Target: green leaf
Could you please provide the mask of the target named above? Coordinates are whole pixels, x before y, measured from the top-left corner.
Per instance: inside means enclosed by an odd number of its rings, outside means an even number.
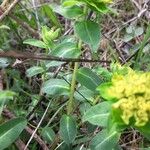
[[[98,67],[94,69],[97,74],[102,78],[102,80],[106,82],[107,81],[111,81],[112,75],[113,74],[106,69],[106,68],[98,66]]]
[[[8,66],[9,64],[9,62],[7,58],[0,58],[0,68],[4,68]]]
[[[10,120],[0,125],[0,150],[2,150],[6,148],[16,140],[26,126],[27,125],[27,121],[23,118],[16,118],[11,120]]]
[[[85,2],[87,5],[88,3],[88,5],[92,10],[97,11],[101,13],[107,13],[109,10],[107,6],[104,1],[100,1],[86,0],[80,0],[78,1]]]
[[[65,143],[69,145],[70,144],[73,142],[76,136],[77,132],[76,122],[75,121],[72,117],[73,116],[63,115],[60,121],[60,134],[61,138],[65,141]]]
[[[87,68],[83,68],[85,67],[78,69],[77,76],[77,80],[79,83],[92,91],[95,91],[97,87],[98,86],[99,86],[102,81],[101,80],[97,75],[97,74],[91,71],[91,69]]]
[[[137,128],[139,132],[140,130],[140,132],[143,136],[149,140],[150,140],[150,132],[149,128],[150,126],[150,122],[148,122],[145,126],[139,127],[138,128],[136,127],[134,128]]]
[[[54,45],[52,38],[52,34],[54,33],[54,30],[49,28],[46,26],[42,26],[41,35],[43,42],[46,44],[47,48],[51,49]],[[53,31],[52,32],[52,30],[53,30]]]
[[[142,27],[137,27],[135,30],[135,37],[139,36],[143,34],[144,30]]]
[[[111,104],[107,102],[101,102],[101,103],[96,105],[92,107],[84,114],[83,119],[82,117],[83,122],[87,121],[91,123],[92,124],[100,126],[105,126],[103,127],[107,126],[108,122],[109,114],[110,114]]]
[[[7,101],[5,100],[12,100],[13,98],[13,97],[17,94],[11,91],[0,91],[0,116],[3,110],[4,105],[5,106]]]
[[[127,34],[126,34],[123,39],[125,41],[123,42],[128,42],[134,38],[133,35]]]
[[[47,48],[46,44],[43,42],[39,40],[35,39],[28,39],[24,41],[23,44],[28,44],[32,46],[35,46],[41,48],[45,48],[43,49]]]
[[[43,5],[42,7],[46,15],[49,17],[50,21],[52,21],[52,22],[56,27],[61,28],[61,25],[58,19],[57,18],[56,14],[54,13],[51,7],[47,5]]]
[[[74,0],[68,0],[63,2],[63,6],[70,7],[75,5],[78,4],[78,1]]]
[[[130,25],[130,26],[126,28],[126,31],[127,33],[132,35],[134,33],[135,27],[132,25]]]
[[[88,111],[91,107],[91,105],[87,102],[83,102],[85,103],[81,103],[79,107],[80,112],[82,116],[87,112],[87,109]]]
[[[95,52],[96,52],[99,46],[100,40],[100,28],[98,24],[92,21],[88,21],[90,20],[86,21],[83,21],[75,23],[74,30],[75,28],[75,32],[80,39],[84,42],[88,44],[89,44],[89,45],[94,53]]]
[[[2,25],[1,24],[0,29],[4,29],[11,30],[9,29],[11,28],[6,25]]]
[[[15,94],[17,93],[10,91],[6,90],[4,91],[0,91],[0,101],[6,99],[4,100],[9,99],[13,99],[13,96],[17,95]]]
[[[112,85],[112,83],[110,82],[106,82],[101,84],[99,84],[101,85],[97,87],[97,91],[101,92],[100,93],[100,96],[106,100],[115,100],[117,99],[113,96],[109,94],[108,95],[108,90]]]
[[[92,103],[95,99],[94,98],[95,94],[94,96],[95,93],[92,91],[83,86],[80,87],[76,90],[78,91],[75,91],[74,95],[75,99],[80,101],[81,102],[87,102],[87,101]]]
[[[49,61],[51,62],[47,61],[45,63],[47,69],[49,69],[51,67],[56,67],[61,65],[65,62],[55,61]]]
[[[56,56],[62,57],[65,58],[78,58],[79,57],[81,53],[80,49],[78,49],[77,44],[70,42],[65,42],[67,43],[62,43],[58,45],[52,50],[51,55]]]
[[[41,134],[43,138],[47,143],[51,143],[55,138],[55,132],[49,127],[45,127],[44,129],[43,127]]]
[[[44,72],[44,69],[42,67],[34,66],[32,67],[28,69],[27,69],[26,73],[28,77],[32,77],[39,74]]]
[[[65,17],[65,18],[74,19],[78,17],[83,15],[83,10],[78,6],[67,7],[63,7],[59,5],[55,4],[51,4],[51,9],[52,7],[53,11]]]
[[[43,84],[42,88],[42,92],[47,94],[50,95],[69,95],[69,89],[70,89],[69,85],[65,80],[59,79],[51,79],[47,81]]]
[[[92,140],[90,144],[91,149],[94,150],[112,150],[116,145],[119,139],[120,135],[120,134],[116,132],[118,131],[114,131],[110,133],[107,133],[107,130],[103,130],[99,132]]]
[[[78,49],[77,44],[70,42],[64,42],[60,44],[59,44],[54,48],[50,54],[50,55],[55,56],[61,57],[64,58],[77,58],[79,57],[81,53],[80,49]],[[47,69],[48,68],[52,66],[55,66],[63,64],[65,62],[50,61],[51,62],[47,61],[48,63],[46,65]]]

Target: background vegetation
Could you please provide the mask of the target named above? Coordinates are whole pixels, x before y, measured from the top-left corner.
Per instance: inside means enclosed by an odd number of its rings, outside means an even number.
[[[111,80],[112,75],[115,62],[129,66],[135,70],[149,72],[150,70],[150,46],[149,42],[150,34],[150,0],[116,0],[112,1],[102,0],[64,0],[60,1],[48,0],[5,0],[1,1],[0,13],[0,72],[0,150],[4,149],[13,150],[19,149],[20,150],[40,150],[54,150],[58,149],[63,150],[113,150],[123,149],[128,150],[149,149],[150,144],[149,127],[146,129],[147,135],[142,133],[136,128],[129,126],[117,133],[113,123],[108,125],[110,106],[106,103],[97,90],[98,85]]]

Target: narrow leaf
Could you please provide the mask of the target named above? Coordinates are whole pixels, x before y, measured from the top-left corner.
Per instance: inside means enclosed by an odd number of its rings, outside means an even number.
[[[26,40],[22,43],[27,44],[28,44],[32,46],[35,46],[41,48],[47,48],[46,44],[43,42],[39,40],[35,39],[28,39]]]
[[[61,28],[61,25],[56,15],[53,11],[51,7],[47,5],[46,5],[42,6],[42,7],[45,13],[50,19],[50,22],[51,20],[53,24],[59,28]]]

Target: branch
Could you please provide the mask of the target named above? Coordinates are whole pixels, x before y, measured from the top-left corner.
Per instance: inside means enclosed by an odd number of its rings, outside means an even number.
[[[49,54],[49,56],[36,54],[25,52],[22,53],[17,51],[18,52],[14,51],[9,51],[5,52],[0,52],[0,57],[2,57],[7,58],[5,57],[14,58],[25,59],[40,60],[46,60],[53,61],[68,62],[66,63],[73,62],[84,62],[95,63],[97,62],[104,63],[102,62],[107,63],[112,63],[109,61],[103,60],[99,60],[95,59],[97,60],[87,59],[82,59],[70,58],[66,58],[54,56],[50,56]]]
[[[24,142],[20,139],[18,139],[18,141],[17,139],[15,143],[18,149],[19,150],[24,150],[25,146]],[[28,148],[27,150],[29,150]]]

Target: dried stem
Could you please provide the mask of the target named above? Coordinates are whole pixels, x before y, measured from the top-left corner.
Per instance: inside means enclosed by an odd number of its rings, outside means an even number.
[[[67,63],[72,62],[82,62],[97,63],[95,62],[104,63],[102,62],[107,63],[111,63],[110,61],[102,60],[98,60],[96,59],[97,60],[92,59],[94,60],[90,59],[92,60],[88,59],[81,59],[69,58],[65,58],[53,56],[47,55],[49,56],[40,54],[27,53],[23,52],[23,53],[16,51],[18,52],[14,51],[8,51],[6,52],[0,52],[0,57],[16,58],[25,59],[41,60],[47,60],[54,61],[69,62]]]

